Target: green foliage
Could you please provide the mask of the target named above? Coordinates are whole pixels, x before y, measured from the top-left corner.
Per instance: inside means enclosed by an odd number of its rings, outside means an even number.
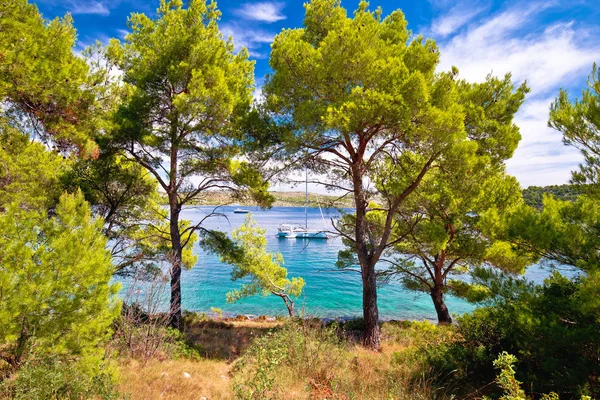
[[[305,6],[304,28],[285,30],[275,37],[269,62],[275,74],[269,77],[264,87],[267,105],[280,121],[293,125],[294,137],[286,140],[290,149],[296,147],[295,157],[307,160],[308,167],[321,174],[324,187],[353,194],[356,218],[350,217],[337,224],[349,248],[354,249],[363,277],[365,333],[365,344],[375,349],[379,346],[375,266],[384,250],[397,238],[391,234],[392,218],[407,196],[417,188],[426,174],[441,165],[444,154],[467,140],[464,124],[464,116],[457,91],[457,85],[452,74],[435,72],[440,52],[433,41],[411,36],[403,13],[397,9],[384,18],[381,10],[370,11],[367,2],[361,2],[351,17],[337,0],[314,0]],[[375,200],[379,203],[379,219],[386,221],[379,229],[370,223],[367,213],[368,204]],[[368,182],[377,182],[376,190],[370,190]],[[352,259],[345,253],[341,265]]]
[[[266,230],[259,227],[250,214],[246,218],[244,224],[232,232],[233,244],[242,251],[232,252],[227,250],[222,257],[222,261],[233,265],[232,279],[237,280],[249,278],[249,283],[244,283],[240,289],[227,293],[227,302],[235,302],[242,298],[258,294],[265,296],[271,294],[282,298],[291,317],[294,312],[294,303],[292,297],[297,297],[301,294],[305,283],[303,279],[298,277],[287,278],[287,270],[283,265],[283,256],[279,253],[271,253],[266,250],[267,242],[265,235]]]
[[[308,386],[335,388],[335,372],[344,366],[346,351],[346,346],[337,335],[336,326],[326,328],[314,327],[309,324],[300,322],[289,322],[279,330],[271,332],[255,340],[250,348],[234,365],[234,389],[238,397],[244,399],[286,398],[287,389],[284,385],[285,376],[289,374],[295,378],[302,377]]]
[[[205,190],[239,186],[253,188],[253,194],[268,202],[264,181],[254,174],[250,165],[231,159],[240,154],[239,136],[237,120],[248,108],[252,98],[253,80],[253,62],[249,61],[246,49],[234,55],[232,42],[224,40],[217,24],[220,15],[215,2],[191,1],[185,9],[181,0],[161,1],[156,20],[141,14],[133,14],[129,20],[130,32],[123,43],[113,39],[107,51],[108,59],[123,70],[125,86],[122,91],[122,105],[116,115],[113,137],[130,156],[151,172],[170,197],[177,193],[186,194],[176,200],[180,204],[185,204]],[[172,179],[166,182],[160,172],[161,156],[167,156],[171,161],[167,168]],[[202,184],[195,185],[189,179],[193,176],[201,177]],[[159,130],[157,123],[170,128]],[[130,148],[131,143],[137,144],[139,148]],[[154,153],[144,150],[153,149]]]
[[[110,372],[102,371],[97,375],[92,376],[78,368],[78,365],[70,360],[45,359],[29,361],[22,366],[16,376],[0,383],[0,396],[17,400],[38,399],[42,400],[69,399],[75,400],[91,398],[98,399],[116,399],[121,398],[115,388],[115,378]]]
[[[397,325],[390,323],[384,326],[383,334],[392,338],[394,342],[402,345],[403,350],[392,353],[391,361],[395,368],[402,369],[409,367],[410,380],[414,383],[424,379],[441,387],[451,388],[456,385],[452,379],[454,364],[452,359],[446,355],[454,348],[454,343],[461,338],[453,325],[437,325],[427,321],[404,321]]]
[[[0,117],[0,141],[2,145],[0,149],[0,209],[6,208],[11,203],[15,203],[25,209],[45,210],[54,206],[57,202],[62,190],[60,179],[69,166],[69,162],[63,159],[63,157],[55,153],[47,151],[42,144],[30,140],[29,136],[20,132],[9,125],[7,121]]]
[[[3,322],[0,326],[0,357],[15,369],[32,357],[51,355],[76,359],[92,373],[96,370],[104,354],[103,345],[111,334],[110,325],[119,311],[119,303],[115,296],[119,285],[109,283],[113,270],[109,255],[105,248],[106,240],[102,234],[102,221],[91,218],[89,205],[85,202],[81,193],[62,195],[53,216],[48,216],[45,211],[27,211],[14,204],[8,206],[6,212],[0,215],[0,270],[0,318]]]
[[[598,201],[588,196],[582,196],[573,202],[560,201],[550,197],[544,198],[543,209],[539,212],[531,207],[523,206],[510,215],[506,222],[505,231],[508,239],[522,248],[559,263],[573,266],[589,273],[597,271],[600,264],[597,249],[600,243],[600,209]]]
[[[434,324],[428,321],[403,321],[399,323],[389,323],[385,325],[383,331],[388,337],[392,338],[394,343],[400,344],[406,346],[406,350],[396,353],[394,357],[398,360],[402,359],[407,360],[415,357],[422,358],[424,352],[433,351],[437,348],[443,347],[447,343],[452,343],[457,337],[456,331],[454,327]]]
[[[600,194],[599,188],[600,154],[600,71],[595,63],[588,80],[588,87],[582,91],[582,97],[573,101],[569,100],[569,95],[565,90],[561,90],[558,96],[551,106],[548,125],[563,133],[563,142],[578,149],[584,157],[585,164],[580,165],[580,170],[573,173],[572,182],[585,192],[596,197]]]
[[[521,387],[521,383],[515,377],[515,372],[514,365],[517,361],[516,357],[506,352],[502,352],[493,363],[495,368],[500,370],[500,372],[496,378],[496,383],[500,386],[504,393],[499,399],[502,400],[524,400],[527,398],[525,393]],[[540,400],[560,400],[560,396],[554,392],[540,394]],[[591,400],[591,397],[582,394],[581,400]],[[484,400],[489,398],[484,397]]]
[[[73,51],[76,40],[76,34],[71,16],[68,15],[61,19],[57,18],[49,22],[44,20],[36,7],[25,0],[11,0],[2,3],[2,14],[0,18],[0,50],[0,100],[3,104],[0,116],[2,124],[6,123],[21,131],[38,135],[45,142],[51,142],[62,150],[75,148],[83,155],[93,155],[97,149],[91,137],[94,129],[95,117],[93,111],[95,99],[90,89],[89,70],[85,60],[75,55]]]
[[[238,160],[231,160],[229,168],[229,172],[231,175],[232,183],[239,187],[247,187],[250,198],[262,205],[270,205],[275,199],[273,195],[268,192],[269,182],[264,179],[260,171],[251,164],[247,162],[243,162]],[[243,192],[234,197],[239,199]]]
[[[438,354],[430,359],[431,365],[442,375],[450,373],[456,380],[464,385],[481,386],[493,379],[494,373],[492,366],[493,360],[503,351],[518,355],[520,365],[515,377],[526,383],[526,387],[537,393],[554,391],[562,396],[572,397],[585,394],[598,396],[600,386],[596,378],[598,371],[597,357],[600,346],[598,307],[592,307],[587,296],[584,281],[570,280],[555,272],[543,285],[534,285],[523,280],[508,279],[492,285],[494,296],[488,306],[477,309],[472,313],[459,317],[457,329],[462,338],[445,349],[438,349]]]
[[[214,1],[194,0],[188,2],[185,8],[182,0],[161,0],[155,19],[139,13],[132,14],[128,21],[129,32],[122,43],[113,38],[104,53],[109,64],[117,66],[122,72],[123,84],[120,91],[120,104],[114,115],[109,135],[111,146],[148,171],[166,193],[169,201],[168,213],[164,213],[164,223],[158,225],[161,241],[158,247],[159,252],[166,255],[171,265],[172,288],[170,309],[173,326],[182,329],[180,276],[182,267],[192,268],[196,260],[191,251],[202,227],[179,219],[182,207],[204,193],[213,190],[249,191],[251,196],[262,205],[268,206],[272,199],[266,189],[268,185],[251,163],[234,160],[242,155],[240,119],[249,109],[252,97],[254,64],[248,58],[248,53],[244,48],[235,55],[233,41],[224,39],[218,27],[220,13]]]
[[[465,114],[464,125],[468,140],[457,143],[438,157],[438,167],[424,176],[418,188],[414,190],[397,210],[390,248],[385,251],[383,260],[391,266],[383,273],[386,277],[398,276],[408,289],[427,292],[432,296],[440,323],[452,322],[443,300],[443,293],[448,291],[474,300],[485,297],[485,288],[471,285],[461,276],[484,264],[512,273],[521,273],[532,260],[523,252],[519,252],[509,243],[494,235],[490,219],[483,218],[490,213],[507,212],[521,203],[519,183],[504,171],[504,161],[512,155],[520,139],[518,127],[513,123],[514,115],[523,101],[528,89],[524,84],[515,89],[509,74],[502,80],[489,76],[485,82],[476,84],[459,81],[454,89]],[[404,188],[400,179],[383,174],[374,182],[383,193],[394,185]],[[378,237],[383,233],[384,215],[371,219],[370,234]],[[371,207],[369,214],[381,213],[381,206]],[[451,80],[444,83],[452,87],[455,83]],[[395,169],[390,165],[386,169]]]
[[[484,83],[469,83],[463,80],[459,84],[459,97],[465,113],[465,125],[469,138],[478,143],[478,154],[490,157],[493,164],[497,165],[512,157],[521,138],[518,126],[513,122],[513,118],[522,104],[529,89],[525,82],[515,89],[510,74],[506,74],[502,79],[488,75]]]
[[[223,318],[223,312],[221,308],[211,307],[210,306],[210,311],[214,314],[218,315],[220,317],[218,318]]]
[[[484,265],[515,274],[522,273],[533,259],[524,251],[520,251],[508,242],[493,234],[497,222],[485,217],[491,213],[497,216],[497,210],[508,211],[520,204],[519,187],[515,179],[492,167],[487,157],[469,161],[469,154],[463,153],[461,160],[449,167],[450,174],[444,170],[434,171],[425,178],[420,186],[400,209],[397,218],[397,242],[382,258],[391,266],[384,272],[388,276],[399,276],[407,289],[423,291],[432,294],[440,322],[449,322],[447,313],[439,312],[441,307],[439,293],[448,291],[471,300],[480,300],[485,298],[486,289],[480,285],[474,285],[461,276],[471,273],[477,268]]]
[[[275,376],[277,368],[284,359],[286,355],[286,348],[278,341],[273,344],[274,334],[271,332],[256,340],[242,360],[238,361],[235,367],[237,371],[249,367],[248,362],[250,359],[253,365],[250,368],[254,370],[248,373],[251,375],[243,381],[234,383],[234,389],[237,398],[246,400],[269,398],[275,398],[274,394]]]
[[[119,155],[112,154],[110,150],[103,149],[98,159],[80,159],[61,177],[64,187],[72,191],[80,189],[96,215],[104,220],[104,233],[107,238],[116,274],[123,275],[146,274],[150,276],[157,273],[159,261],[166,258],[166,254],[160,254],[159,247],[163,240],[164,235],[157,227],[161,222],[164,212],[160,207],[160,198],[158,193],[156,180],[138,164],[130,161]]]
[[[521,383],[515,377],[514,365],[517,361],[516,357],[503,351],[493,363],[494,367],[500,370],[500,372],[496,378],[497,384],[501,387],[505,394],[499,400],[526,400],[525,393],[521,388]]]

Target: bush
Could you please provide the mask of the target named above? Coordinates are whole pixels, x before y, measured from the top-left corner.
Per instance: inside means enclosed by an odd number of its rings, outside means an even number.
[[[121,356],[127,356],[143,362],[154,359],[200,358],[199,349],[187,342],[184,334],[177,330],[161,324],[154,323],[152,318],[147,322],[133,324],[130,319],[122,318],[116,324],[117,328],[110,345],[111,350]]]
[[[399,365],[392,363],[389,353],[372,352],[354,344],[352,336],[348,342],[348,324],[340,326],[334,323],[326,326],[311,320],[299,320],[290,322],[280,329],[255,340],[246,353],[239,359],[234,367],[234,390],[237,396],[243,399],[284,398],[331,399],[422,399],[445,398],[445,390],[436,391],[429,383],[423,380],[413,379],[414,369],[412,365]],[[390,323],[385,323],[384,330],[394,330]]]
[[[338,337],[335,326],[327,328],[316,328],[301,322],[290,322],[278,331],[271,331],[266,335],[255,340],[244,356],[237,362],[234,369],[236,376],[234,387],[236,394],[241,398],[247,399],[266,398],[276,398],[284,393],[284,385],[276,385],[287,378],[293,378],[302,377],[309,389],[331,391],[335,385],[335,371],[344,364],[345,347]]]
[[[131,357],[144,363],[151,359],[186,358],[199,358],[198,349],[187,342],[184,335],[178,330],[169,328],[169,314],[161,311],[168,293],[167,287],[168,281],[167,274],[161,273],[152,275],[149,280],[144,273],[133,275],[124,294],[124,302],[121,314],[115,321],[113,325],[115,331],[110,344],[110,349],[120,355]],[[207,317],[194,313],[187,313],[183,314],[187,324],[193,319]]]
[[[8,379],[0,384],[0,397],[18,399],[86,399],[90,398],[107,399],[115,399],[119,398],[115,388],[114,377],[110,370],[101,370],[99,374],[91,376],[84,372],[76,362],[56,359],[46,359],[44,360],[30,360],[21,366],[18,372],[14,374]]]
[[[434,396],[442,399],[447,393],[451,393],[456,390],[458,386],[465,386],[462,381],[459,385],[455,379],[456,373],[453,359],[445,356],[460,338],[454,325],[437,325],[427,321],[402,321],[394,324],[384,324],[382,331],[384,336],[403,347],[403,350],[392,353],[392,361],[394,368],[403,371],[409,378],[409,383],[423,388],[438,388],[439,393]]]
[[[582,284],[577,280],[570,280],[556,273],[539,286],[523,285],[507,295],[500,293],[489,306],[480,308],[457,319],[457,330],[461,339],[439,351],[428,360],[438,374],[452,374],[456,380],[474,388],[481,387],[494,380],[495,374],[493,362],[504,351],[517,356],[520,361],[516,377],[525,384],[532,394],[555,392],[562,397],[578,398],[582,395],[600,396],[600,366],[598,362],[600,355],[600,325],[595,311],[587,306],[589,302],[582,294]]]

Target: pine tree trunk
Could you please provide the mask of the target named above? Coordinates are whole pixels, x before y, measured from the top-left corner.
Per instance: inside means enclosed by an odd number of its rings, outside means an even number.
[[[181,299],[181,278],[182,256],[182,250],[181,237],[179,229],[179,219],[180,207],[176,202],[176,197],[170,200],[170,231],[172,252],[171,257],[171,272],[170,270],[171,280],[170,315],[170,327],[183,331]]]
[[[289,298],[286,302],[286,306],[288,310],[289,316],[291,318],[295,317],[294,316],[294,302],[290,299]]]
[[[380,346],[380,333],[378,317],[377,292],[376,281],[374,266],[368,266],[363,269],[362,277],[363,287],[363,315],[365,326],[363,341],[363,344],[368,348],[375,350],[379,350]]]
[[[366,227],[367,222],[366,218],[367,206],[360,169],[358,167],[353,169],[353,179],[356,210],[355,243],[358,259],[360,263],[363,289],[363,317],[365,326],[363,337],[363,343],[365,347],[374,350],[379,350],[380,346],[380,339],[379,320],[377,300],[377,293],[375,267],[374,263],[369,254],[369,247],[367,242]]]
[[[452,323],[452,319],[444,300],[443,286],[435,285],[431,290],[431,297],[433,301],[436,311],[439,325],[448,325]]]

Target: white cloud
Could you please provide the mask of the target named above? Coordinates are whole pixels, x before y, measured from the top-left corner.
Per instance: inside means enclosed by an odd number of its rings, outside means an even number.
[[[482,81],[488,73],[492,72],[499,76],[511,71],[515,80],[522,81],[526,79],[534,94],[539,94],[565,85],[565,80],[574,77],[578,78],[589,70],[593,62],[600,57],[600,45],[595,41],[588,43],[581,40],[585,33],[577,31],[571,22],[559,22],[538,33],[524,34],[523,30],[529,25],[535,23],[535,15],[549,6],[545,3],[531,5],[523,8],[514,7],[486,21],[476,24],[463,34],[455,35],[450,41],[441,44],[441,70],[449,70],[453,64],[458,67],[463,77],[471,80]]]
[[[467,29],[439,43],[441,50],[440,70],[448,70],[454,65],[458,67],[462,78],[472,81],[483,81],[489,72],[499,77],[510,71],[516,83],[526,80],[532,90],[515,119],[523,138],[513,158],[507,162],[508,171],[516,176],[523,186],[567,183],[581,159],[578,150],[562,145],[562,134],[547,126],[549,106],[561,87],[581,86],[594,61],[600,60],[600,44],[583,29],[570,21],[559,21],[540,28],[539,15],[555,5],[552,3],[539,2],[535,3],[513,3],[509,8],[486,19],[482,18],[470,23]]]
[[[441,37],[445,37],[455,32],[466,24],[479,14],[484,11],[484,8],[470,5],[456,5],[446,14],[434,20],[431,27],[432,33]]]
[[[515,117],[515,122],[520,128],[522,139],[515,153],[514,157],[507,162],[507,171],[518,178],[523,187],[533,185],[540,186],[567,183],[571,176],[571,171],[575,170],[581,159],[579,151],[572,147],[564,146],[561,133],[547,126],[549,109],[552,97],[541,99],[527,100]]]
[[[247,48],[252,56],[256,58],[265,58],[269,55],[259,52],[258,50],[261,46],[272,42],[275,34],[259,29],[255,29],[244,26],[242,27],[233,23],[228,23],[221,25],[221,31],[225,37],[232,37],[235,45],[235,50],[238,51],[243,47]]]
[[[280,2],[261,2],[257,3],[245,3],[236,13],[245,19],[264,22],[271,23],[286,19],[286,16],[281,13],[281,11],[285,4]]]
[[[255,85],[255,89],[253,93],[253,100],[257,103],[262,103],[264,102],[263,87],[265,82],[265,78],[257,78],[255,81],[256,87]]]
[[[70,4],[69,11],[74,14],[92,14],[96,15],[109,16],[110,12],[109,8],[103,3],[99,1],[89,1],[91,2],[83,1],[71,1]]]
[[[117,34],[118,32],[119,37],[123,38],[130,33],[128,30],[124,29],[117,29]]]

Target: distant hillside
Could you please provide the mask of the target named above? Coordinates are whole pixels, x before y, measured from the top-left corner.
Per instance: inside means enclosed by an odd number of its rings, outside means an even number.
[[[523,198],[527,204],[538,209],[542,208],[543,194],[551,194],[557,199],[569,201],[574,201],[579,196],[580,192],[576,186],[568,184],[562,185],[552,185],[543,187],[537,186],[531,186],[523,190]]]
[[[241,199],[233,198],[231,193],[223,191],[212,191],[204,193],[201,197],[198,197],[193,204],[200,205],[234,204],[245,205],[256,205],[248,199]],[[350,208],[354,207],[351,197],[347,196],[343,199],[339,199],[339,196],[326,195],[320,194],[309,193],[309,207],[323,207]],[[302,207],[305,205],[305,192],[270,192],[276,199],[273,206],[286,206],[291,207],[295,206]],[[162,195],[164,204],[169,203],[164,195]]]
[[[552,194],[556,199],[572,201],[576,199],[580,193],[576,186],[568,184],[563,185],[537,186],[530,186],[522,191],[525,203],[538,209],[542,208],[543,194]],[[241,199],[233,198],[231,193],[223,191],[212,191],[204,194],[196,199],[193,204],[200,205],[234,204],[244,206],[256,205],[248,199]],[[309,193],[309,207],[319,207],[350,208],[354,207],[353,200],[349,195],[342,199],[337,196]],[[276,199],[273,206],[302,207],[305,205],[305,192],[270,192]],[[162,194],[162,203],[167,204],[166,196]]]

